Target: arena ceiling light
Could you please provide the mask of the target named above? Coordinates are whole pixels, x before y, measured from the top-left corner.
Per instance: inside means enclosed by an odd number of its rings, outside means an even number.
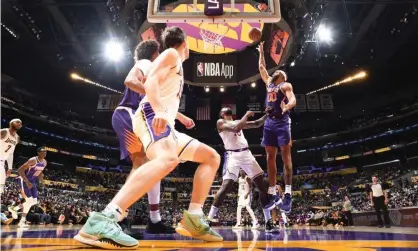
[[[332,32],[332,30],[324,24],[320,24],[317,30],[316,35],[318,41],[320,42],[329,43],[333,41]]]
[[[73,73],[69,76],[74,80],[79,80],[86,83],[97,86],[98,87],[111,91],[115,93],[121,94],[123,93],[119,91],[114,89],[100,84],[90,80],[82,77],[75,73]]]
[[[122,44],[116,41],[112,40],[108,42],[107,42],[105,46],[105,54],[108,59],[116,62],[120,61],[123,57],[124,56],[124,52]]]
[[[368,74],[364,71],[362,71],[354,75],[348,77],[342,80],[335,83],[321,88],[310,92],[305,95],[308,95],[322,91],[333,87],[338,86],[342,84],[351,82],[358,79],[362,79],[366,77],[367,75]]]
[[[251,87],[255,88],[256,87],[256,83],[254,81],[252,84],[251,82]]]
[[[222,85],[220,88],[220,92],[224,92],[225,90],[225,89]]]
[[[205,92],[209,92],[210,90],[210,88],[208,87],[203,88],[205,89]]]

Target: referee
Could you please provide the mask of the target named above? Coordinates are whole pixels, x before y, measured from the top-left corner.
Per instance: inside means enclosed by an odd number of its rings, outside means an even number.
[[[382,184],[378,182],[378,180],[377,176],[372,176],[372,183],[373,183],[370,188],[370,195],[371,205],[374,206],[377,216],[379,224],[379,228],[383,228],[383,222],[381,216],[381,211],[383,211],[383,214],[386,228],[390,228],[390,223],[389,214],[387,208],[387,207],[389,200],[388,201],[387,185],[384,183]]]

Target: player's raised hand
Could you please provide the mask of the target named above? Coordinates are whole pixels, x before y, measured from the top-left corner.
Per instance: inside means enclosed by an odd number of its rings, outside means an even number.
[[[247,111],[245,115],[245,116],[249,117],[253,117],[255,113],[253,112],[255,111]]]
[[[156,113],[154,117],[152,122],[152,126],[154,133],[158,136],[164,132],[165,132],[166,128],[168,124],[168,121],[166,113],[162,112],[163,113]]]
[[[258,46],[257,49],[259,52],[260,53],[264,53],[263,47],[264,43],[264,41],[261,41]]]

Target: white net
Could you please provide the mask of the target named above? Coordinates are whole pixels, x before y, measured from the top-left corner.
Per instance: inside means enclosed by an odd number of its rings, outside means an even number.
[[[204,42],[204,49],[205,51],[210,49],[212,47],[214,52],[218,46],[221,47],[223,47],[222,41],[221,41],[224,36],[225,35],[220,34],[207,30],[201,28],[200,30],[200,34]]]

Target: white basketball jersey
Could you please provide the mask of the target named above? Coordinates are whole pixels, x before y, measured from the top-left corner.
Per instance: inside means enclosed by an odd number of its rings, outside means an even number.
[[[180,57],[177,64],[177,65],[171,69],[165,80],[160,85],[160,99],[162,103],[168,111],[168,115],[169,123],[174,127],[175,120],[179,108],[180,100],[183,90],[184,80],[182,64]],[[149,102],[146,94],[141,103]]]
[[[240,176],[238,182],[239,186],[238,195],[240,196],[244,196],[246,194],[250,191],[250,187],[248,182],[246,180],[247,176],[244,177],[246,178],[241,178]]]
[[[137,61],[135,65],[135,67],[141,70],[144,76],[147,76],[151,68],[152,64],[152,62],[151,61],[146,59],[142,59],[142,60]]]
[[[0,148],[0,152],[1,152],[0,156],[0,160],[4,161],[4,160],[8,159],[9,155],[14,153],[15,147],[17,145],[18,141],[18,136],[16,133],[14,136],[10,134],[9,130],[7,128],[7,134],[5,138],[3,139],[1,139]]]
[[[244,135],[242,129],[240,132],[236,133],[228,131],[221,131],[219,134],[223,141],[225,149],[228,150],[236,150],[244,148],[248,148],[248,143]],[[238,121],[234,121],[235,124]]]

